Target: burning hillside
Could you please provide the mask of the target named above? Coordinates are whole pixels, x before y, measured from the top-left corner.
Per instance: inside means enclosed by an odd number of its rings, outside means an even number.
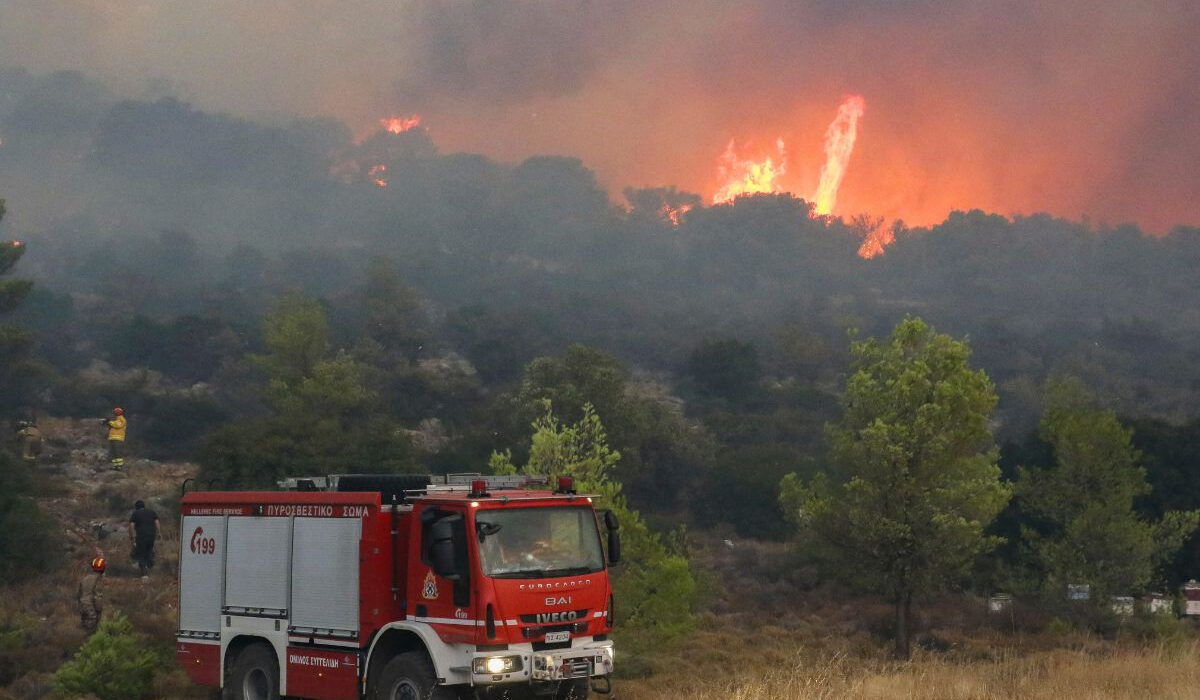
[[[785,145],[782,139],[777,139],[775,143],[776,155],[755,159],[739,157],[735,141],[730,141],[725,151],[718,160],[718,175],[725,183],[712,195],[712,203],[717,204],[729,203],[740,196],[767,193],[777,193],[782,191],[779,179],[786,171],[786,158]]]
[[[858,134],[858,123],[865,110],[865,99],[859,95],[852,95],[843,100],[832,123],[827,128],[824,138],[825,159],[816,190],[807,198],[813,205],[813,214],[826,216],[833,214],[839,189],[845,176]],[[782,177],[787,173],[787,155],[785,142],[780,138],[775,141],[775,154],[762,156],[757,159],[739,156],[735,141],[731,140],[718,160],[717,171],[721,184],[712,197],[712,204],[726,204],[741,196],[756,194],[785,192]],[[859,252],[860,257],[869,258],[879,254],[891,241],[890,230],[882,226],[869,234]],[[676,217],[670,219],[677,224]]]

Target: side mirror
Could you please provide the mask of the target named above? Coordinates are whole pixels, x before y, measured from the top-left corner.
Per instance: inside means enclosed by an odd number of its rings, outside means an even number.
[[[621,560],[621,542],[619,532],[615,530],[608,530],[608,557],[610,565],[617,565]]]
[[[610,565],[618,564],[621,560],[621,544],[619,532],[619,522],[615,513],[611,509],[604,511],[604,520],[608,535],[607,541],[608,547],[608,559]]]
[[[456,515],[436,521],[431,525],[430,538],[430,558],[435,573],[442,577],[456,581],[460,575],[457,566],[453,533],[453,521]]]
[[[486,538],[496,534],[501,530],[502,525],[497,523],[493,523],[477,520],[476,523],[476,529],[478,540],[482,543]]]

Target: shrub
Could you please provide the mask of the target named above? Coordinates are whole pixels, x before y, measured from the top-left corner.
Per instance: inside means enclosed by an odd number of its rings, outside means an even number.
[[[58,523],[44,513],[33,499],[27,495],[31,487],[26,469],[18,468],[6,452],[0,451],[0,482],[6,485],[0,492],[0,584],[9,584],[26,579],[37,573],[48,569],[54,563],[61,549],[59,543],[60,529]]]
[[[1059,617],[1054,617],[1046,627],[1046,632],[1051,635],[1057,637],[1064,637],[1070,634],[1074,631],[1074,626],[1069,622]]]
[[[1185,644],[1190,638],[1191,621],[1178,619],[1173,614],[1155,614],[1140,610],[1128,621],[1127,628],[1128,633],[1142,640],[1168,646]]]
[[[19,675],[20,671],[13,652],[19,650],[28,644],[28,628],[29,621],[22,616],[0,609],[0,686],[8,686]]]
[[[155,673],[161,662],[158,654],[133,632],[132,623],[122,614],[117,612],[102,621],[97,631],[82,646],[74,659],[62,666],[55,675],[56,690],[67,696],[93,695],[103,700],[137,700],[148,696]]]

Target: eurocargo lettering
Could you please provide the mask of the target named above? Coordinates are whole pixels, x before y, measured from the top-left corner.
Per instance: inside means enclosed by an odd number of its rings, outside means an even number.
[[[608,568],[620,559],[619,524],[611,511],[596,511],[595,496],[576,493],[570,478],[555,478],[553,491],[544,479],[466,475],[335,475],[284,480],[281,491],[218,491],[186,493],[181,502],[182,530],[188,537],[181,552],[178,659],[196,683],[222,688],[224,698],[346,700],[416,697],[433,699],[505,697],[517,689],[540,696],[586,698],[590,692],[608,693],[613,665],[613,597]]]

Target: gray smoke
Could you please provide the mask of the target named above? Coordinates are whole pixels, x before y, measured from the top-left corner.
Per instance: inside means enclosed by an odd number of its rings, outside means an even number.
[[[786,138],[791,156],[788,188],[810,193],[819,172],[821,136],[843,94],[863,93],[870,108],[838,203],[842,214],[865,212],[927,223],[941,220],[950,209],[976,206],[1003,213],[1047,211],[1062,216],[1137,222],[1155,231],[1196,221],[1200,181],[1188,173],[1200,156],[1195,84],[1200,76],[1200,4],[1187,0],[1130,3],[1119,0],[1068,0],[1053,3],[911,0],[559,0],[364,0],[356,3],[217,0],[201,3],[119,2],[115,0],[6,0],[0,4],[0,67],[22,67],[39,76],[58,70],[78,70],[117,98],[178,98],[199,109],[284,126],[296,118],[337,118],[363,139],[388,115],[420,113],[442,151],[466,150],[513,162],[544,152],[578,156],[614,194],[626,186],[675,186],[705,194],[716,190],[714,160],[729,140]]]

